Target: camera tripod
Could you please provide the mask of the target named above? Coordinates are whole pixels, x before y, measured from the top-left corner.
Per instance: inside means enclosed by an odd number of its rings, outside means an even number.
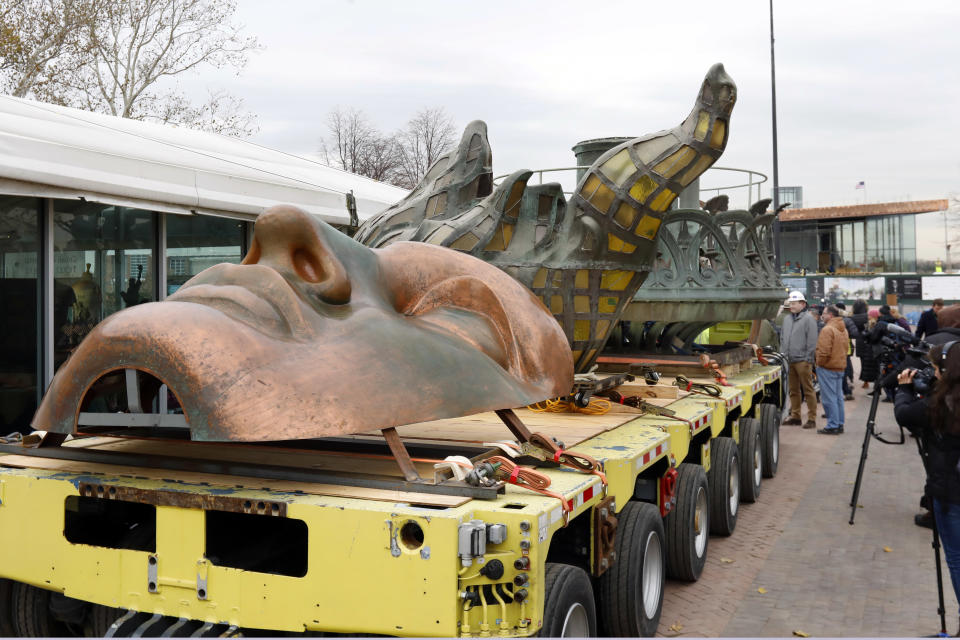
[[[867,421],[857,475],[851,499],[851,512],[849,524],[853,526],[855,517],[871,436],[887,444],[904,444],[905,436],[900,426],[900,441],[884,439],[875,431],[876,415],[885,383],[894,381],[899,372],[896,367],[891,367],[883,378],[878,378],[871,392],[872,398],[871,406]],[[938,613],[940,618],[941,628],[940,633],[931,637],[946,637],[945,606],[944,602],[943,583],[940,549],[941,548],[937,526],[934,523],[932,546],[934,550],[939,601],[938,602]],[[916,439],[921,458],[926,466],[925,448],[921,437],[919,435]]]
[[[849,524],[853,526],[857,507],[857,503],[861,487],[871,437],[875,437],[882,442],[889,444],[903,444],[906,440],[901,426],[900,431],[900,441],[893,441],[884,439],[875,431],[876,415],[884,386],[889,382],[895,381],[898,373],[897,368],[887,365],[887,370],[884,376],[877,379],[871,392],[872,401],[866,426],[858,470],[851,500],[851,512]]]

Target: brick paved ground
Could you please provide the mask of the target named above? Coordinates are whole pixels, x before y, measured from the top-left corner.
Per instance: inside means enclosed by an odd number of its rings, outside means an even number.
[[[776,478],[764,480],[758,503],[742,505],[735,533],[730,538],[710,537],[706,567],[699,581],[691,584],[668,581],[658,635],[670,637],[723,636],[791,636],[796,630],[815,636],[915,636],[938,632],[939,624],[931,532],[912,524],[924,478],[914,439],[899,447],[871,441],[855,525],[849,525],[849,502],[856,474],[870,402],[863,389],[855,389],[856,401],[846,402],[846,434],[835,437],[819,435],[799,427],[781,427],[781,464]],[[944,575],[948,632],[957,632],[957,605],[948,576]],[[891,437],[898,434],[890,404],[879,404],[878,430]]]

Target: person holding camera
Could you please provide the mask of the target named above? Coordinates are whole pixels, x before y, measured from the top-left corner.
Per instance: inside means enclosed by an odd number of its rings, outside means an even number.
[[[960,363],[960,339],[931,347],[928,357],[934,369],[935,383],[931,394],[921,395],[914,387],[917,369],[905,369],[898,375],[898,388],[895,400],[895,416],[899,424],[911,431],[919,440],[927,474],[926,488],[956,597],[960,602],[960,467]]]
[[[825,308],[822,315],[825,322],[816,344],[815,351],[817,378],[820,383],[821,400],[827,419],[825,428],[818,430],[818,434],[835,435],[843,433],[844,415],[844,396],[842,387],[849,342],[849,338],[844,321],[837,307],[831,305]]]

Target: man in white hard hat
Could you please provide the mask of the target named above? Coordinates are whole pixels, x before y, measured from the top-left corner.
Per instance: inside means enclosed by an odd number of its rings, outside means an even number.
[[[802,425],[806,429],[816,429],[817,400],[813,384],[813,371],[818,333],[817,321],[808,312],[804,294],[799,291],[792,291],[785,304],[791,312],[783,320],[780,350],[787,357],[789,369],[790,415],[783,425]],[[805,423],[801,421],[801,389],[807,408],[807,419]]]

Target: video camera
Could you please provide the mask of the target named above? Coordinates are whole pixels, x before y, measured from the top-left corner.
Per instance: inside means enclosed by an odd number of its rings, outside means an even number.
[[[917,337],[909,331],[895,324],[879,321],[872,330],[864,335],[865,341],[874,348],[874,353],[880,358],[885,370],[890,371],[888,375],[893,377],[906,367],[917,369],[913,381],[914,389],[918,394],[927,395],[932,390],[936,380],[934,367],[927,357],[931,345]]]

